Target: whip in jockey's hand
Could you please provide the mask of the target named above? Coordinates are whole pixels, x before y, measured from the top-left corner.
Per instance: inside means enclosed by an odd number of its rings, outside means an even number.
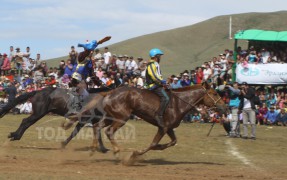
[[[106,37],[102,39],[99,41],[94,40],[90,42],[84,44],[80,44],[79,42],[78,47],[82,47],[86,50],[93,51],[98,45],[103,43],[111,39],[111,36],[106,36]]]

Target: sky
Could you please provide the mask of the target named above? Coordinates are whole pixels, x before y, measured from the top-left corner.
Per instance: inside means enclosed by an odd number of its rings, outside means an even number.
[[[35,58],[37,53],[41,54],[42,59],[47,59],[59,57],[67,55],[72,45],[77,46],[78,43],[83,43],[87,40],[99,40],[106,36],[112,36],[112,39],[99,47],[105,46],[136,37],[157,32],[191,25],[217,16],[253,12],[272,12],[285,10],[287,4],[287,0],[275,0],[271,1],[259,0],[242,0],[238,1],[224,0],[1,0],[0,13],[0,53],[9,53],[9,46],[20,47],[23,52],[28,45],[31,49],[31,57]],[[76,50],[82,51],[81,47]]]

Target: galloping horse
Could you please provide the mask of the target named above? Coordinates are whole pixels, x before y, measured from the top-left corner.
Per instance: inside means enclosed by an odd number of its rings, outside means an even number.
[[[153,125],[158,127],[158,131],[149,147],[140,151],[134,151],[132,157],[144,154],[150,150],[162,150],[175,145],[177,140],[173,129],[179,126],[182,119],[190,110],[194,109],[196,105],[203,104],[209,107],[214,107],[221,113],[226,113],[228,110],[224,102],[214,89],[213,89],[206,83],[173,90],[169,90],[170,100],[169,105],[164,114],[164,123],[165,127],[163,128],[157,124],[157,121],[153,119],[160,104],[159,97],[155,94],[148,90],[126,87],[121,87],[114,90],[107,94],[103,100],[102,104],[107,116],[94,126],[101,128],[108,126],[105,132],[111,143],[112,144],[114,153],[121,152],[114,138],[114,133],[128,121],[131,113],[141,118],[145,121]],[[164,144],[158,144],[166,132],[171,139],[171,142]],[[84,107],[82,113],[85,114],[85,109],[88,110],[88,105],[91,109],[92,104],[87,104],[87,107]]]
[[[69,111],[68,105],[70,96],[70,91],[66,89],[48,87],[40,91],[35,91],[21,95],[14,100],[13,102],[8,104],[1,109],[0,114],[0,119],[13,108],[18,104],[22,103],[26,101],[31,98],[32,107],[34,112],[28,117],[23,119],[19,127],[15,132],[11,132],[7,137],[12,141],[16,140],[20,140],[26,130],[44,116],[50,112],[63,116]],[[92,89],[90,96],[89,94],[89,99],[93,98],[97,98],[97,96],[101,96],[99,92],[105,92],[111,90],[110,86],[104,88]],[[104,114],[96,108],[92,110],[94,111],[94,115],[91,120],[91,117],[83,118],[82,121],[85,122],[88,118],[93,122],[91,123],[96,123],[100,118]],[[78,123],[75,128],[71,135],[67,140],[62,143],[62,147],[66,146],[68,143],[78,132],[85,124],[83,123]],[[99,150],[106,153],[106,149],[103,145],[102,142],[99,142]]]

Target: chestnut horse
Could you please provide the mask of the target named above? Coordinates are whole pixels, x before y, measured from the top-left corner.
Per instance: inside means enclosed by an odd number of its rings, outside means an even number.
[[[111,91],[107,94],[101,102],[106,114],[106,115],[99,123],[95,124],[95,128],[99,128],[98,130],[104,127],[108,126],[105,132],[113,147],[114,154],[120,153],[120,150],[114,138],[114,133],[128,121],[131,114],[133,114],[141,118],[145,121],[153,125],[158,127],[158,131],[149,147],[140,151],[133,151],[133,157],[144,154],[150,150],[163,150],[176,144],[177,140],[173,129],[178,127],[181,121],[186,114],[200,104],[203,104],[209,107],[216,108],[221,113],[226,113],[228,110],[224,102],[214,89],[211,88],[209,84],[205,83],[188,87],[172,90],[167,90],[170,97],[170,102],[164,114],[164,128],[158,125],[157,122],[154,118],[157,110],[160,104],[159,97],[155,94],[148,90],[128,87],[121,87]],[[172,140],[166,144],[159,144],[160,141],[166,133]],[[80,114],[90,109],[94,105],[88,104],[87,105]]]

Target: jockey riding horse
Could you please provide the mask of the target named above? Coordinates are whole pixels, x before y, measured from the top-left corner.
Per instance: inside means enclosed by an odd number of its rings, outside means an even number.
[[[93,66],[91,58],[93,52],[96,47],[100,44],[111,39],[111,38],[112,37],[108,36],[99,41],[94,40],[88,43],[84,44],[78,44],[78,47],[83,47],[84,51],[79,54],[78,58],[78,62],[76,66],[75,70],[72,75],[72,79],[70,85],[71,90],[70,97],[69,110],[67,114],[65,116],[67,117],[74,114],[82,108],[82,103],[85,102],[85,101],[89,94],[87,90],[86,78],[94,76],[93,75]]]

